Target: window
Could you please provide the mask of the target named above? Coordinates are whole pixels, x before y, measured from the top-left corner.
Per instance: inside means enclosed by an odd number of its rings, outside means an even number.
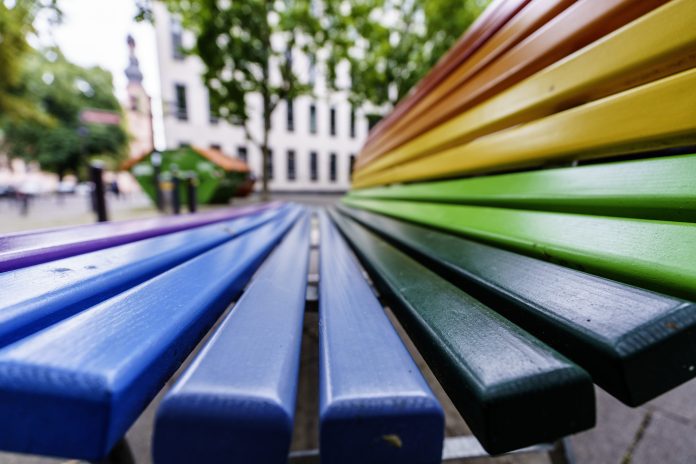
[[[237,156],[238,158],[246,163],[248,161],[247,148],[244,146],[238,146],[237,149]]]
[[[133,111],[138,111],[138,99],[136,96],[132,95],[131,95],[129,99],[130,99],[130,110]]]
[[[367,116],[366,114],[368,121],[368,130],[370,130],[381,120],[381,116],[377,114],[368,114]]]
[[[317,109],[315,104],[311,104],[310,106],[309,119],[310,133],[312,134],[316,134],[317,132]]]
[[[356,135],[356,116],[355,109],[351,106],[350,113],[350,137],[355,139]]]
[[[182,38],[183,32],[181,22],[176,18],[172,17],[170,26],[171,32],[172,50],[173,58],[177,60],[184,60],[183,46],[183,42]]]
[[[315,151],[311,151],[310,154],[310,181],[314,181],[318,180],[318,165],[317,154]]]
[[[179,148],[187,148],[191,146],[190,142],[186,141],[182,141],[180,142],[179,143]]]
[[[268,158],[266,166],[267,167],[268,177],[269,180],[272,180],[274,176],[274,171],[273,154],[273,150],[269,148],[268,151]]]
[[[331,182],[335,182],[337,178],[337,157],[336,153],[331,153],[330,155],[329,166],[329,177]]]
[[[296,178],[295,155],[295,150],[287,150],[287,179],[290,181],[294,181]]]
[[[188,119],[187,103],[186,86],[182,84],[175,84],[175,114],[178,120],[183,121],[187,121]]]
[[[353,173],[354,169],[355,159],[356,158],[354,154],[351,154],[349,160],[349,170],[348,174],[349,176],[349,180],[353,179],[352,178]]]
[[[292,99],[286,99],[286,116],[287,132],[294,132],[294,104]]]
[[[209,121],[211,125],[217,125],[219,121],[219,119],[215,112],[214,112],[211,101],[210,102],[210,98],[208,95],[208,105]]]
[[[330,135],[335,137],[336,133],[336,108],[331,106],[330,111]]]
[[[316,81],[316,57],[310,54],[309,58],[308,79],[308,83],[310,87],[314,88]]]
[[[210,144],[210,148],[211,150],[222,151],[222,148],[220,144]]]

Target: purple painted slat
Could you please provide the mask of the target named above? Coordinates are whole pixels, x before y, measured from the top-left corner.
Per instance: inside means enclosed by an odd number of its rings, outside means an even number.
[[[115,246],[147,238],[179,231],[256,213],[281,206],[280,201],[263,204],[174,217],[143,219],[110,223],[95,224],[55,229],[47,229],[31,232],[6,235],[0,237],[0,272],[21,268],[57,259]]]

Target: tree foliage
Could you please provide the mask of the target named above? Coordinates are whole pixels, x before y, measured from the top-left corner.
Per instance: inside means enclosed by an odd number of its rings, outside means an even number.
[[[391,109],[428,72],[471,24],[487,4],[489,0],[326,0],[326,13],[329,26],[326,46],[330,49],[328,67],[330,83],[336,82],[335,76],[336,70],[341,61],[347,60],[350,66],[351,86],[347,90],[353,103],[358,106],[368,103],[380,108]]]
[[[89,108],[108,110],[121,114],[121,107],[114,95],[111,73],[99,67],[84,68],[69,62],[58,49],[52,48],[43,52],[33,51],[25,61],[21,76],[21,92],[22,98],[41,110],[45,117],[38,120],[34,118],[5,121],[4,128],[3,150],[11,157],[21,158],[30,161],[38,161],[43,169],[56,172],[62,177],[67,172],[79,173],[89,157],[97,155],[117,159],[124,155],[127,147],[128,137],[123,127],[116,125],[110,126],[91,124],[83,124],[80,120],[80,111]]]
[[[268,140],[273,112],[281,101],[290,100],[311,91],[310,86],[300,80],[293,64],[293,52],[301,51],[312,55],[324,36],[311,0],[164,0],[170,11],[179,16],[185,29],[192,32],[196,38],[195,44],[188,52],[200,57],[205,67],[202,78],[209,91],[211,106],[218,116],[234,124],[241,124],[245,128],[248,139],[259,148],[263,155],[263,192],[267,194],[269,153]],[[249,109],[259,107],[248,103],[256,97],[260,100],[261,115],[252,115]],[[145,0],[141,4],[140,18],[152,17]],[[260,130],[250,126],[255,117],[262,121]]]

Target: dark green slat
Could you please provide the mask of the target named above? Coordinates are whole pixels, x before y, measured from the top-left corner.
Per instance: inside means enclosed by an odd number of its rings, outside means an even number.
[[[633,287],[440,232],[360,210],[342,207],[341,211],[395,243],[468,292],[483,299],[504,316],[528,330],[588,370],[597,384],[628,405],[637,406],[696,376],[696,304]]]
[[[386,299],[473,432],[487,451],[495,454],[541,442],[551,441],[594,425],[594,394],[589,374],[538,340],[356,223],[332,211],[332,216],[367,268],[380,291]]]

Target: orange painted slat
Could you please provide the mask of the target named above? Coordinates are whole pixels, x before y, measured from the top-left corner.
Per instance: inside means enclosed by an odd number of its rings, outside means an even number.
[[[400,116],[407,111],[430,91],[446,78],[455,68],[461,64],[526,5],[531,0],[494,0],[448,52],[443,56],[433,68],[412,90],[408,95],[399,102],[391,113],[377,124],[370,132],[366,141],[367,145],[384,130],[397,121]]]
[[[534,0],[526,5],[520,12],[511,19],[494,35],[459,66],[454,69],[435,87],[409,108],[409,113],[421,111],[434,105],[499,57],[533,33],[572,4],[577,0]],[[356,164],[356,168],[360,168],[374,158],[379,149],[379,144],[368,144],[363,149],[363,153]],[[414,118],[412,114],[401,111],[393,125],[401,124],[400,118]]]
[[[593,0],[581,0],[558,16],[545,26],[519,44],[436,105],[426,108],[416,107],[380,138],[378,156],[400,145],[458,113],[465,110],[505,89],[560,59],[665,3],[668,0],[604,0],[600,2]]]

